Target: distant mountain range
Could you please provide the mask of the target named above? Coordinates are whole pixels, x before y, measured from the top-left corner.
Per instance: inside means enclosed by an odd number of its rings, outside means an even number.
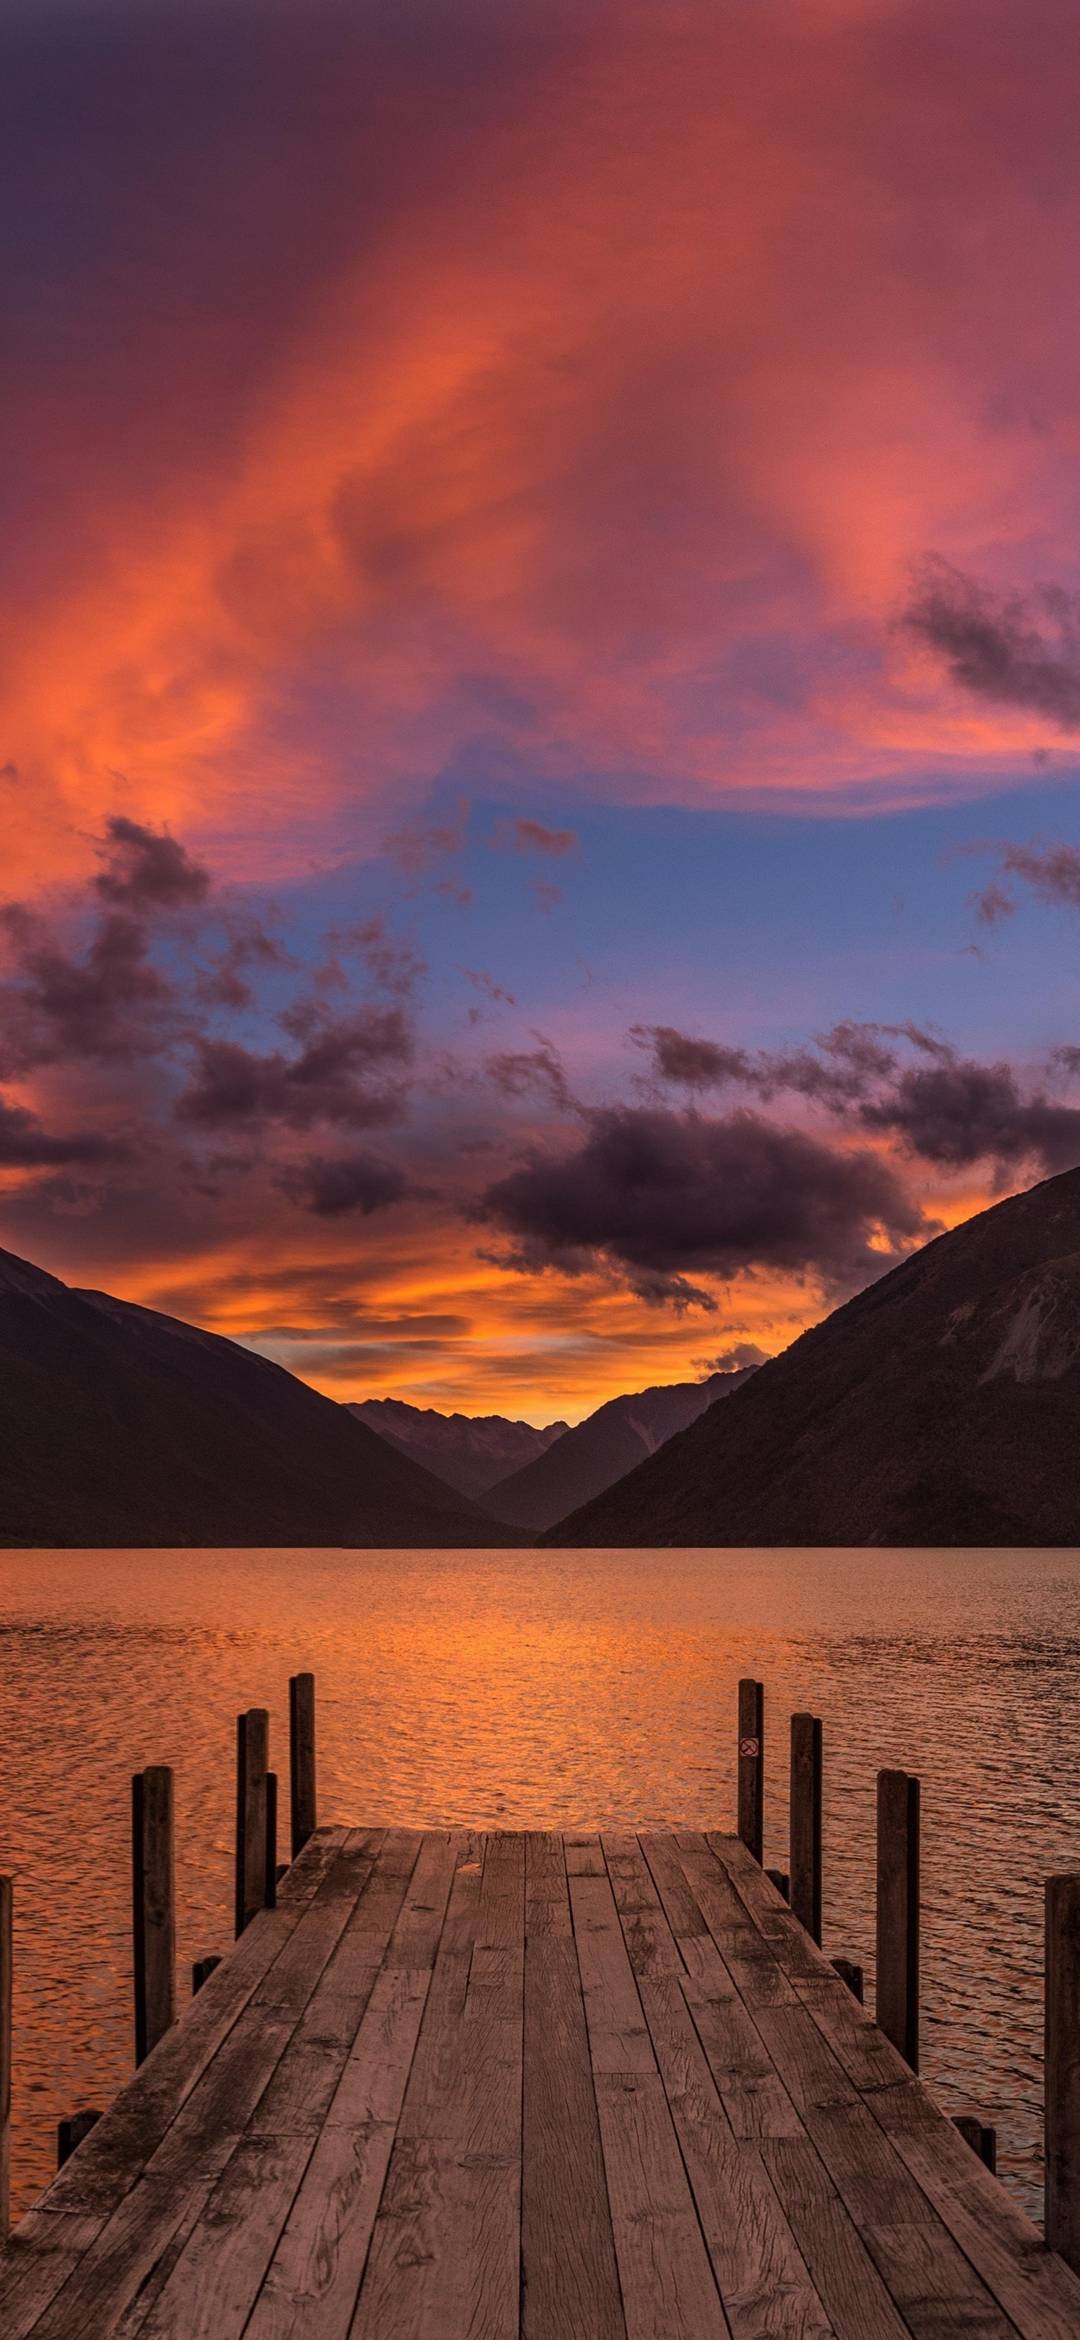
[[[347,1410],[406,1455],[470,1498],[482,1497],[496,1482],[538,1457],[567,1431],[567,1424],[560,1420],[543,1428],[497,1416],[469,1417],[460,1413],[445,1415],[433,1409],[422,1409],[400,1400],[375,1398],[349,1404]]]
[[[92,1292],[77,1291],[11,1254],[0,1251],[0,1545],[488,1546],[507,1542],[507,1532],[335,1404],[266,1359],[175,1319]]]
[[[1080,1546],[1080,1170],[1073,1170],[993,1207],[935,1241],[821,1323],[608,1492],[559,1522],[546,1540],[570,1545]]]
[[[637,1464],[749,1378],[755,1367],[713,1374],[704,1381],[657,1386],[608,1401],[584,1421],[550,1444],[544,1453],[489,1488],[483,1501],[495,1517],[519,1528],[540,1531],[551,1526],[572,1509],[607,1490]]]

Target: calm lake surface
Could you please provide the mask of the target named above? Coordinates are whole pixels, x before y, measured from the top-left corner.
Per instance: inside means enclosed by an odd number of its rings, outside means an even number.
[[[304,1667],[317,1672],[321,1818],[365,1823],[606,1826],[732,1825],[736,1679],[753,1671],[767,1683],[768,1861],[785,1866],[787,1714],[808,1707],[825,1718],[826,1947],[872,1964],[874,1776],[883,1763],[919,1770],[924,1784],[924,2070],[952,2109],[979,2107],[998,2124],[1002,2171],[1036,2216],[1040,2207],[1042,1885],[1048,1872],[1080,1863],[1080,1554],[1052,1552],[298,1552],[25,1552],[0,1554],[3,1756],[0,1768],[0,1865],[16,1874],[15,2196],[25,2206],[52,2174],[56,2119],[86,2103],[106,2104],[130,2070],[129,1785],[131,1770],[160,1761],[176,1767],[182,1976],[194,1957],[229,1945],[235,1713],[248,1704],[271,1707],[273,1761],[287,1770],[287,1675]]]

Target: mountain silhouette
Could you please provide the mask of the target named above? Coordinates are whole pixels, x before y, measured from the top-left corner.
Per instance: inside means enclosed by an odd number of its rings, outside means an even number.
[[[328,1400],[275,1364],[229,1341],[164,1315],[99,1293],[75,1290],[16,1256],[0,1251],[0,1545],[137,1546],[489,1545],[506,1540],[492,1521]]]
[[[449,1485],[470,1498],[482,1497],[490,1486],[543,1453],[568,1430],[566,1422],[558,1421],[541,1428],[497,1415],[477,1417],[422,1408],[387,1397],[350,1403],[346,1409],[387,1441]]]
[[[545,1453],[487,1489],[484,1506],[498,1519],[536,1532],[549,1527],[573,1507],[599,1495],[723,1397],[728,1398],[757,1368],[750,1367],[728,1372],[718,1372],[699,1382],[660,1385],[610,1400],[548,1448]]]
[[[602,1496],[562,1519],[545,1540],[575,1545],[1078,1546],[1080,1535],[1080,1170],[1071,1170],[991,1208],[938,1238],[758,1369],[743,1387]]]

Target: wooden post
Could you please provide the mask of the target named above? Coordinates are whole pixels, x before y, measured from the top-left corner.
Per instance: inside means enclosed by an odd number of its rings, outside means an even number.
[[[790,1796],[790,1855],[791,1905],[794,1913],[816,1944],[820,1945],[822,1936],[822,1797],[823,1741],[821,1719],[806,1713],[795,1713],[791,1719]]]
[[[265,1907],[276,1907],[277,1893],[278,1780],[275,1772],[269,1771],[266,1776],[266,1844],[265,1867]]]
[[[174,1839],[173,1773],[168,1767],[152,1766],[132,1778],[133,1925],[136,2064],[142,2062],[176,2019]]]
[[[920,1875],[920,1788],[918,1779],[903,1772],[886,1770],[878,1774],[877,1821],[877,1964],[876,2021],[914,2072],[918,2070],[919,2055]]]
[[[315,1681],[313,1673],[301,1673],[289,1679],[290,1745],[290,1795],[291,1859],[296,1859],[317,1826],[316,1769]]]
[[[1080,2274],[1080,1872],[1052,1876],[1045,1885],[1045,2230],[1047,2244]]]
[[[211,1974],[221,1963],[221,1955],[211,1954],[192,1962],[192,1996],[197,1995]]]
[[[843,1956],[838,1956],[831,1961],[833,1968],[860,2004],[864,2003],[864,1971],[862,1965]]]
[[[991,2173],[996,2173],[996,2129],[991,2125],[984,2124],[977,2115],[954,2115],[953,2122],[959,2133]]]
[[[251,1709],[237,1717],[237,1803],[235,1929],[239,1936],[267,1902],[266,1866],[267,1836],[269,1716],[267,1710]]]
[[[770,1867],[765,1872],[768,1879],[782,1899],[790,1904],[790,1878],[788,1873],[777,1868]]]
[[[100,2109],[87,2108],[59,2121],[57,2133],[57,2169],[62,2169],[73,2153],[102,2117]]]
[[[10,2141],[12,2060],[13,1881],[9,1876],[0,1876],[0,2241],[7,2237],[10,2223]]]
[[[738,1836],[760,1865],[763,1859],[764,1839],[764,1688],[760,1682],[744,1678],[739,1684],[738,1697]]]

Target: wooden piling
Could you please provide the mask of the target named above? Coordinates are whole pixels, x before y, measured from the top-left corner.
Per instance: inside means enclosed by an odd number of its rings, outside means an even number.
[[[191,1982],[192,1996],[197,1995],[211,1974],[221,1963],[221,1955],[209,1954],[193,1962]]]
[[[1045,2229],[1047,2243],[1080,2274],[1080,1872],[1051,1876],[1045,1888]]]
[[[277,1892],[278,1780],[276,1772],[268,1771],[266,1778],[266,1843],[265,1866],[265,1907],[276,1908]]]
[[[291,1858],[295,1860],[317,1826],[315,1680],[313,1673],[305,1672],[292,1677],[289,1682]]]
[[[768,1879],[783,1900],[790,1903],[791,1891],[789,1873],[773,1866],[764,1871]]]
[[[996,2129],[991,2125],[985,2124],[978,2115],[953,2115],[954,2125],[965,2141],[989,2170],[996,2175]]]
[[[763,1861],[764,1839],[764,1686],[758,1681],[743,1678],[738,1685],[738,1836],[759,1864]]]
[[[821,1719],[807,1713],[796,1713],[791,1716],[790,1784],[790,1869],[792,1910],[814,1942],[820,1946],[822,1935],[822,1805],[823,1739]]]
[[[73,2153],[102,2117],[100,2109],[85,2108],[59,2121],[57,2132],[57,2169],[62,2169]]]
[[[238,1937],[267,1902],[266,1856],[267,1846],[269,1716],[267,1710],[251,1709],[237,1717],[237,1808],[235,1898],[235,1930]]]
[[[877,1959],[876,2020],[914,2072],[919,2068],[920,1868],[920,1785],[918,1779],[902,1771],[882,1770],[878,1776],[877,1815]]]
[[[830,1961],[834,1970],[860,2004],[864,2003],[864,1972],[862,1964],[839,1955]]]
[[[11,2117],[12,2049],[13,1883],[9,1876],[0,1876],[0,2241],[7,2237],[10,2223],[10,2139]]]
[[[135,2063],[140,2064],[176,2019],[174,1835],[173,1773],[169,1767],[151,1766],[132,1779],[132,1836]]]

